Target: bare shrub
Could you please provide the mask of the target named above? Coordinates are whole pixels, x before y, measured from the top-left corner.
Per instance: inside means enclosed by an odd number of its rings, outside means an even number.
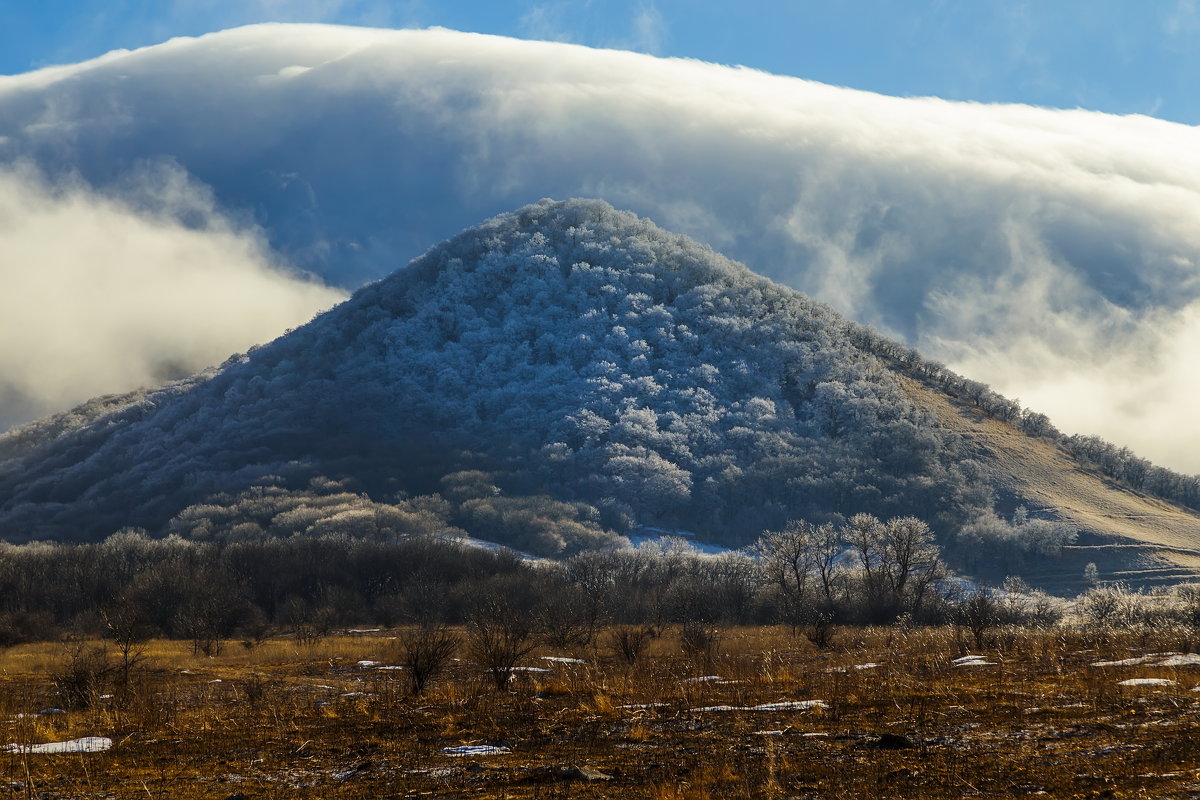
[[[970,631],[976,649],[983,649],[987,633],[995,628],[1000,623],[1000,610],[997,602],[990,592],[982,590],[974,591],[956,607],[954,616],[957,623]]]
[[[519,661],[531,652],[536,645],[531,617],[500,592],[490,592],[472,604],[467,621],[467,648],[472,658],[484,668],[498,691],[506,688]]]
[[[113,671],[108,659],[107,651],[101,647],[89,646],[81,641],[70,646],[62,667],[51,675],[51,681],[61,707],[68,709],[81,709],[93,707],[104,692]]]
[[[540,639],[549,646],[562,649],[587,647],[595,637],[596,617],[590,613],[592,609],[583,596],[581,591],[571,586],[559,585],[554,598],[540,604],[536,619],[536,623]]]
[[[610,632],[608,639],[608,646],[613,655],[630,667],[635,665],[643,655],[650,642],[656,635],[654,630],[648,626],[639,628],[618,628]]]
[[[682,626],[680,633],[680,646],[685,656],[695,661],[699,661],[710,666],[718,655],[721,638],[720,631],[715,627],[706,625],[696,621],[689,621]]]
[[[406,674],[409,691],[414,697],[423,694],[428,684],[441,673],[457,651],[460,644],[459,636],[443,624],[425,624],[408,630],[400,635],[401,664],[406,668]]]

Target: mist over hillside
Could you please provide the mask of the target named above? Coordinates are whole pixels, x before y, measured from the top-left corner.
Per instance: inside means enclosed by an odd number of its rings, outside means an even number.
[[[192,371],[305,320],[338,293],[314,294],[302,270],[351,290],[476,220],[544,196],[600,196],[702,241],[1047,413],[1068,430],[1099,433],[1179,469],[1199,470],[1196,442],[1181,433],[1198,389],[1190,356],[1200,339],[1199,148],[1196,129],[1140,117],[885,97],[737,68],[446,31],[392,31],[264,24],[0,80],[0,170],[14,231],[53,230],[61,235],[0,237],[0,257],[29,267],[4,274],[0,338],[23,344],[0,352],[0,426],[85,399]],[[179,262],[180,253],[198,253],[192,290],[145,276]],[[97,283],[128,303],[95,304]],[[52,273],[39,271],[48,241],[57,249]],[[97,207],[107,212],[100,225],[83,225]],[[270,290],[241,277],[269,275]]]

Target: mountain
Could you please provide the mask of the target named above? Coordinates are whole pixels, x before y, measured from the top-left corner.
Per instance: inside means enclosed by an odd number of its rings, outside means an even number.
[[[612,543],[641,526],[687,530],[706,540],[738,546],[790,518],[829,519],[865,511],[882,516],[914,515],[931,522],[951,552],[967,530],[977,551],[1035,560],[1070,543],[1075,512],[1055,502],[1054,480],[1080,494],[1091,472],[1064,454],[1047,421],[788,288],[779,286],[703,246],[597,200],[542,201],[466,230],[305,325],[206,374],[151,392],[101,400],[0,436],[0,534],[9,539],[96,539],[128,525],[198,537],[290,534],[337,529],[387,535],[453,527],[549,556]],[[1162,503],[1175,517],[1180,548],[1200,545],[1200,519]],[[1105,501],[1134,495],[1112,486],[1099,493]]]
[[[14,76],[0,76],[0,262],[15,266],[0,273],[0,341],[21,343],[0,349],[0,429],[111,392],[189,374],[301,323],[334,301],[329,287],[353,290],[479,220],[540,197],[600,196],[701,242],[1022,400],[1078,431],[1098,432],[1176,468],[1200,472],[1200,449],[1189,426],[1195,395],[1191,355],[1200,345],[1200,129],[1139,116],[883,96],[744,68],[443,30],[385,30],[313,25],[255,25]],[[325,292],[270,268],[288,266],[321,277]],[[230,322],[254,319],[235,336]],[[180,245],[163,252],[164,231]]]

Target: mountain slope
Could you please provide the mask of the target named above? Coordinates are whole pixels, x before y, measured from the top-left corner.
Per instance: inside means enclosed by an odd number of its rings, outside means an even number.
[[[905,391],[912,402],[937,419],[938,423],[962,438],[964,450],[989,466],[989,480],[996,491],[1017,498],[1042,515],[1067,522],[1082,532],[1077,542],[1064,548],[1062,557],[1024,566],[1020,574],[1030,582],[1058,591],[1078,591],[1086,588],[1082,576],[1086,563],[1097,563],[1103,580],[1123,580],[1136,585],[1191,580],[1200,574],[1200,517],[1192,510],[1123,486],[1103,474],[1080,463],[1051,438],[1031,436],[969,404],[955,400],[910,380]]]
[[[484,538],[511,540],[531,525],[557,531],[523,545],[548,555],[606,542],[640,524],[688,528],[710,540],[738,544],[793,517],[823,519],[865,511],[882,516],[912,514],[929,520],[947,541],[972,520],[1024,503],[1045,517],[1061,517],[1091,531],[1183,548],[1200,541],[1196,517],[1173,507],[1170,534],[1103,516],[1106,503],[1127,509],[1148,503],[1089,477],[1048,440],[1028,437],[1009,423],[977,414],[983,405],[1016,420],[1020,409],[795,292],[771,282],[697,244],[600,201],[541,202],[469,229],[305,326],[210,373],[171,387],[36,423],[0,438],[0,533],[7,538],[96,538],[126,525],[212,536],[214,518],[233,531],[241,515],[254,518],[254,530],[300,532],[295,520],[319,517],[305,487],[335,485],[337,508],[372,518],[375,531],[409,523],[379,521],[428,513]],[[954,385],[970,403],[941,394],[941,385]],[[357,509],[346,489],[368,496]]]
[[[886,513],[957,514],[981,490],[957,463],[956,440],[906,401],[885,365],[852,342],[857,328],[827,309],[693,243],[599,201],[543,202],[465,232],[293,333],[228,364],[207,379],[153,393],[126,409],[55,436],[61,421],[24,429],[0,439],[0,529],[7,538],[99,536],[125,523],[159,528],[185,505],[271,476],[353,478],[371,493],[436,489],[439,476],[478,466],[502,473],[515,491],[533,488],[592,503],[617,530],[636,522],[691,526],[713,538],[747,537],[798,512],[814,515],[870,510]]]

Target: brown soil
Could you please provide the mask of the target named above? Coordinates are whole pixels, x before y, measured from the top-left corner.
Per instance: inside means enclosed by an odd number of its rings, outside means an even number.
[[[56,700],[48,677],[58,668],[52,647],[22,648],[0,657],[0,722],[3,740],[29,743],[89,736],[111,736],[113,749],[92,755],[0,754],[0,795],[27,798],[367,798],[396,797],[517,798],[734,798],[1189,797],[1200,791],[1200,753],[1195,746],[1200,668],[1094,667],[1092,662],[1189,645],[1174,641],[1087,639],[1071,631],[1003,632],[986,643],[983,666],[957,666],[954,660],[969,649],[952,629],[840,631],[833,647],[821,652],[777,629],[725,630],[722,652],[706,664],[682,658],[675,633],[664,634],[647,660],[631,670],[598,651],[579,652],[586,664],[530,660],[553,671],[520,673],[506,692],[489,689],[478,668],[461,661],[421,699],[406,696],[400,674],[356,665],[356,659],[391,655],[386,635],[303,646],[281,641],[211,659],[185,657],[180,646],[162,642],[126,697],[97,698],[94,707],[37,715]],[[824,707],[750,711],[755,704],[823,700]],[[455,758],[446,748],[483,743],[499,748],[486,754]],[[1162,685],[1121,686],[1130,676],[1166,679]],[[722,680],[689,681],[712,674]]]

